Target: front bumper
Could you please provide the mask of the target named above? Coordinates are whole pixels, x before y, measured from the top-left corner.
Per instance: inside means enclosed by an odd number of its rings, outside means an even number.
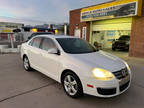
[[[96,80],[92,78],[90,78],[86,80],[84,80],[83,85],[84,93],[87,94],[99,97],[111,97],[116,96],[124,92],[130,87],[131,81],[131,74],[130,74],[124,78],[120,79],[120,80],[116,78],[115,78],[112,80],[106,81]],[[88,87],[87,84],[93,85],[93,89],[92,87]]]

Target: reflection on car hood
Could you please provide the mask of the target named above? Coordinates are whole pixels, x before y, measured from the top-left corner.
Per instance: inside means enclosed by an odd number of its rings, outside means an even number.
[[[103,51],[99,51],[94,53],[80,54],[72,54],[72,57],[80,61],[81,62],[87,64],[85,65],[90,65],[91,67],[102,68],[108,70],[112,72],[117,71],[125,67],[125,65],[123,61],[124,60],[122,60],[119,58]]]

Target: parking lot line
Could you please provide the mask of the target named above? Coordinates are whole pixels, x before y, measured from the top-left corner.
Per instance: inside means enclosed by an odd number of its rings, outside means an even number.
[[[19,96],[33,92],[37,90],[39,90],[43,88],[48,87],[48,86],[56,84],[56,82],[55,82],[48,84],[34,89],[20,93],[6,98],[1,100],[0,101],[1,102],[14,98]]]

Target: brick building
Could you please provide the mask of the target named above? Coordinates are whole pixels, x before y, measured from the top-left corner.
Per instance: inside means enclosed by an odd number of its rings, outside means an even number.
[[[91,43],[94,44],[95,41],[100,42],[98,43],[102,44],[103,48],[111,48],[112,46],[112,42],[114,39],[118,39],[121,35],[129,35],[130,37],[130,41],[129,56],[142,57],[144,57],[144,0],[115,0],[105,3],[96,5],[78,9],[70,11],[70,35],[76,36],[87,40]]]

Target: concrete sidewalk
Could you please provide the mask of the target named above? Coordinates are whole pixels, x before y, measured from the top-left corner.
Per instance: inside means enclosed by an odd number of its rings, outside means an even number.
[[[36,71],[31,72],[27,72],[23,69],[22,62],[19,55],[17,54],[3,54],[5,55],[0,55],[0,108],[129,108],[143,108],[144,104],[144,79],[143,81],[144,73],[144,59],[130,58],[125,58],[128,62],[132,70],[133,75],[132,84],[129,90],[127,91],[123,94],[122,95],[107,99],[99,98],[87,95],[79,99],[74,99],[70,98],[65,94],[61,85],[55,81]]]

